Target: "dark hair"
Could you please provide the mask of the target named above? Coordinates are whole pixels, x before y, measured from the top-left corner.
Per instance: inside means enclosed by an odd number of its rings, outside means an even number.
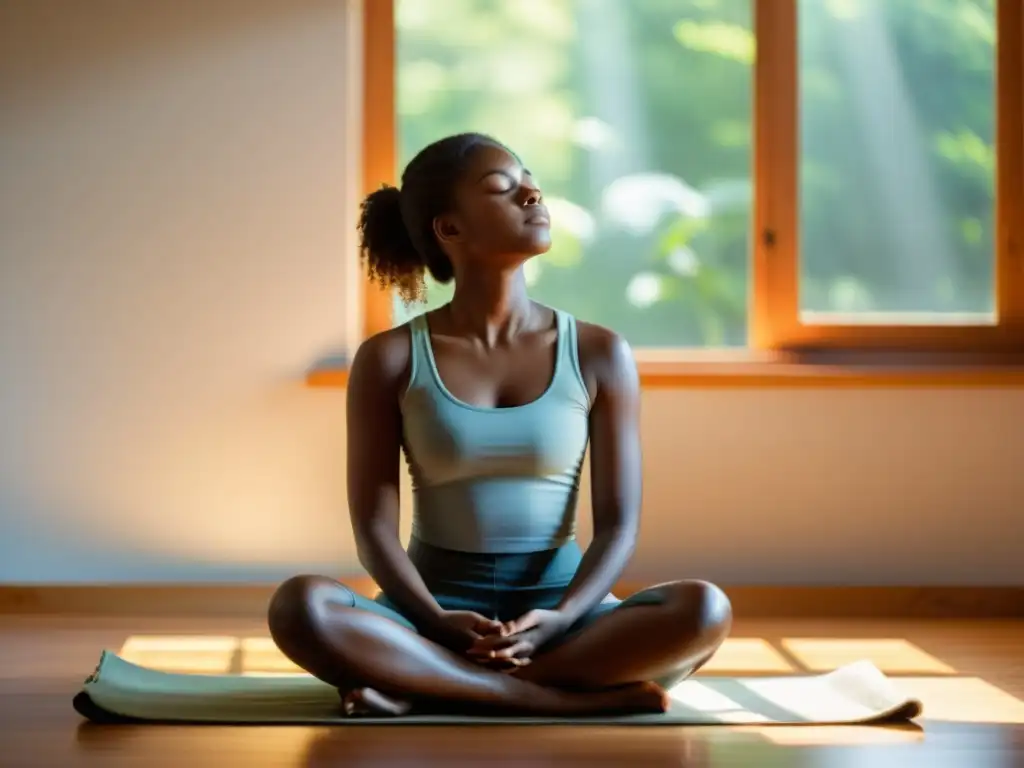
[[[366,262],[370,278],[385,288],[397,288],[404,301],[409,303],[424,298],[426,271],[439,283],[447,283],[455,276],[452,263],[435,238],[433,224],[436,217],[452,210],[454,189],[474,151],[482,146],[506,148],[490,136],[477,133],[463,133],[441,139],[422,149],[409,163],[402,174],[401,189],[387,185],[369,194],[362,202],[358,228],[360,232],[360,257]]]

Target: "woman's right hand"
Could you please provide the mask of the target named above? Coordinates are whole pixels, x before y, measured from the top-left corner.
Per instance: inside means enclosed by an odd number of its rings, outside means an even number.
[[[503,626],[501,622],[493,620],[473,611],[442,611],[438,616],[436,623],[436,630],[439,636],[437,640],[447,647],[460,653],[464,653],[480,638],[488,635],[500,633]]]
[[[494,620],[472,611],[444,611],[439,615],[436,627],[437,634],[436,641],[479,664],[498,670],[507,671],[524,665],[527,661],[516,658],[499,658],[491,659],[474,656],[470,658],[467,653],[481,637],[501,634],[504,626],[500,621]]]

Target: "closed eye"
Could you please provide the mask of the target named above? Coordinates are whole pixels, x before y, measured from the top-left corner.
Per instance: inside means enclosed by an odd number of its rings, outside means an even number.
[[[489,194],[517,196],[525,185],[529,189],[531,199],[535,197],[539,201],[542,197],[541,191],[533,181],[532,176],[528,170],[523,169],[521,181],[505,170],[497,169],[486,172],[480,179],[491,185],[495,180],[500,184],[500,188],[491,187],[487,190]]]
[[[481,180],[487,182],[490,187],[489,191],[499,194],[504,194],[515,190],[518,181],[509,174],[503,171],[490,171]],[[501,186],[496,187],[496,184]]]

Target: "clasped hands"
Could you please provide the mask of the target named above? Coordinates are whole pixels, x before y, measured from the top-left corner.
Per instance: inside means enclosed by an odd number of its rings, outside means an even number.
[[[505,670],[510,670],[529,664],[536,650],[565,632],[572,623],[565,614],[556,610],[535,609],[518,618],[504,623],[470,611],[450,611],[445,613],[445,623],[460,635],[459,645],[467,657],[485,666]]]

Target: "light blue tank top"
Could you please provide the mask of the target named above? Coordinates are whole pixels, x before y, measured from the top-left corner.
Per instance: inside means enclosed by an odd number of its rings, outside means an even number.
[[[557,548],[574,539],[580,475],[588,442],[590,400],[579,366],[576,322],[572,316],[557,310],[557,346],[553,376],[545,393],[529,404],[505,408],[481,408],[460,401],[445,388],[435,364],[427,321],[422,315],[410,320],[411,346],[410,381],[401,403],[403,418],[403,446],[413,484],[412,537],[436,547],[476,553],[520,553]]]

